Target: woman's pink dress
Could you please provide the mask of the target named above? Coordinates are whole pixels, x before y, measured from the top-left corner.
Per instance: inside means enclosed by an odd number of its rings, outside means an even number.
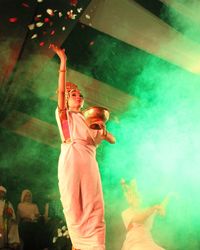
[[[86,124],[84,117],[81,113],[67,111],[68,121],[64,121],[61,127],[60,119],[58,114],[58,110],[56,110],[56,117],[62,141],[58,167],[58,171],[59,187],[63,209],[72,243],[76,249],[87,250],[105,250],[105,234],[104,211],[104,206],[102,188],[98,164],[96,160],[96,147],[101,141],[100,131],[90,129]],[[69,126],[69,130],[71,141],[67,143],[64,142],[64,135],[63,131]]]

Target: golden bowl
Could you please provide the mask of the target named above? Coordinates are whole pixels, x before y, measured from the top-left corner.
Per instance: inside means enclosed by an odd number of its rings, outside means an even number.
[[[85,118],[87,124],[91,129],[100,130],[103,124],[104,125],[109,120],[109,116],[110,114],[107,108],[94,106],[92,107],[90,107],[84,110],[83,109],[83,114]]]

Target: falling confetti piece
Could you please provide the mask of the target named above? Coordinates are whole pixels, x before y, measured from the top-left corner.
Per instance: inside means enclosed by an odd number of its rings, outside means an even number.
[[[41,27],[45,24],[42,22],[37,22],[36,25],[36,27]]]
[[[38,4],[39,3],[43,2],[43,0],[37,0]]]
[[[62,12],[59,12],[58,15],[60,17],[64,16],[63,15]]]
[[[42,14],[39,14],[35,17],[39,18],[42,17]]]
[[[31,39],[33,39],[37,38],[37,36],[39,35],[35,34],[33,35],[32,35]]]
[[[51,20],[49,18],[45,18],[44,21],[46,23],[47,23]]]
[[[67,17],[70,19],[75,19],[77,15],[78,14],[74,14],[73,11],[74,10],[71,10],[67,12]]]
[[[50,34],[51,35],[53,36],[55,34],[55,30],[52,30]]]
[[[51,9],[47,9],[46,12],[51,16],[55,15],[54,14],[53,10]]]
[[[35,24],[29,24],[28,26],[29,30],[33,30],[35,28]]]
[[[26,3],[22,3],[22,6],[26,8],[27,8],[31,7]]]
[[[65,31],[66,29],[65,25],[64,27],[63,25],[62,30]]]
[[[18,19],[15,17],[11,17],[10,19],[9,17],[9,22],[13,23],[17,22]]]
[[[40,18],[39,17],[35,17],[34,19],[36,22],[40,20]]]
[[[79,0],[70,0],[70,5],[75,6],[77,5],[78,1]]]
[[[90,46],[94,45],[94,41],[91,41],[89,44]]]
[[[85,15],[86,19],[90,19],[90,16],[87,14]]]
[[[63,236],[68,236],[68,231],[65,231],[63,234]]]
[[[84,9],[82,8],[78,8],[77,11],[78,13],[82,13],[80,12]]]
[[[44,42],[40,42],[40,44],[39,44],[41,47],[44,46],[45,43]]]

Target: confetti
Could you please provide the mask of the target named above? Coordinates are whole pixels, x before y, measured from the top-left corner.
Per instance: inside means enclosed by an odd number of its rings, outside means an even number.
[[[35,24],[29,24],[28,26],[29,30],[33,30],[35,28]]]
[[[75,19],[77,15],[78,14],[74,14],[73,11],[74,10],[71,10],[67,12],[67,17],[70,19]]]
[[[17,22],[18,19],[15,17],[11,17],[10,19],[9,17],[9,22],[13,23]]]
[[[27,8],[31,7],[26,3],[22,3],[22,6],[26,8]]]
[[[42,14],[39,14],[35,17],[39,18],[42,17]]]
[[[35,34],[33,35],[32,35],[31,39],[33,39],[37,38],[37,36],[39,35]]]
[[[40,18],[36,16],[34,19],[35,21],[39,21],[40,19]]]
[[[45,18],[44,21],[46,23],[50,22],[50,19],[49,18]]]
[[[39,3],[43,2],[43,0],[37,0],[38,4]]]
[[[89,44],[90,46],[94,45],[94,41],[91,41]]]
[[[41,27],[45,24],[42,22],[37,22],[36,25],[36,27]]]
[[[65,31],[66,29],[65,25],[64,27],[63,25],[62,30]]]
[[[78,1],[79,0],[70,0],[70,5],[75,6],[77,5]]]
[[[55,30],[52,30],[50,34],[51,35],[53,36],[55,34]]]
[[[87,14],[85,15],[86,19],[90,19],[90,16]]]
[[[40,44],[39,44],[41,47],[44,46],[45,43],[44,42],[40,42]]]
[[[58,15],[60,17],[64,16],[63,15],[62,12],[59,12]]]
[[[51,9],[47,9],[46,12],[51,16],[55,15],[54,14],[53,10]]]
[[[80,12],[84,9],[82,8],[78,8],[77,11],[78,13],[82,13]]]
[[[63,234],[63,236],[68,236],[68,231],[65,231]]]

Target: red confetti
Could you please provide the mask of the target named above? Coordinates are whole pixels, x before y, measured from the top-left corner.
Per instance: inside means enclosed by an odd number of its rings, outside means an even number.
[[[9,17],[9,22],[13,23],[17,22],[17,18],[15,17],[11,17],[10,19]]]
[[[70,0],[70,5],[75,6],[77,5],[78,1],[79,0]]]
[[[54,35],[55,34],[55,30],[52,30],[50,34],[50,35]]]
[[[35,21],[39,21],[41,19],[39,17],[35,17],[34,19]]]
[[[51,20],[49,18],[45,18],[44,21],[46,23],[47,23]]]
[[[26,8],[27,8],[31,7],[26,3],[22,3],[22,6]]]
[[[45,43],[44,42],[40,42],[40,44],[39,44],[41,47],[44,46]]]

